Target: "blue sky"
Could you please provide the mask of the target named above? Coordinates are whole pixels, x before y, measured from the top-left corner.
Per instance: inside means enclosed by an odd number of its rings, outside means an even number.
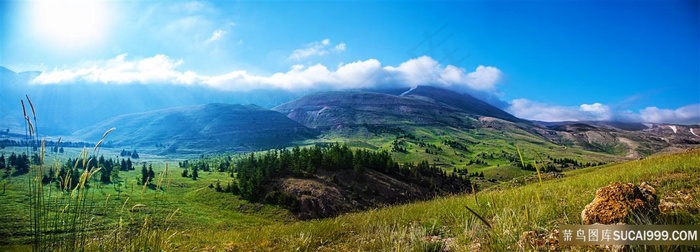
[[[470,92],[489,98],[514,115],[529,119],[549,121],[572,120],[620,120],[689,123],[700,123],[700,8],[697,1],[402,1],[292,1],[241,1],[52,1],[3,1],[0,5],[3,17],[0,35],[0,65],[15,71],[39,70],[44,72],[32,81],[31,85],[108,84],[133,85],[164,84],[200,86],[230,92],[242,92],[259,89],[280,90],[309,90],[432,85]]]

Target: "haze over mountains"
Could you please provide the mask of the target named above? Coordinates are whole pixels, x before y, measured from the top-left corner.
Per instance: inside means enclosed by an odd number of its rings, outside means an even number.
[[[301,125],[278,113],[253,105],[236,105],[216,103],[211,104],[171,108],[142,113],[128,114],[115,117],[92,126],[75,132],[73,136],[77,138],[94,141],[101,138],[103,133],[112,127],[119,127],[110,135],[109,143],[119,146],[127,145],[144,146],[150,147],[157,146],[162,148],[162,154],[174,153],[180,149],[190,150],[227,151],[245,151],[257,149],[267,149],[285,146],[294,141],[305,140],[314,137],[317,133]]]
[[[78,140],[97,141],[103,132],[112,127],[118,127],[109,140],[116,145],[161,146],[163,153],[196,149],[219,151],[252,150],[292,145],[296,142],[313,139],[320,133],[372,125],[399,127],[446,127],[458,129],[490,128],[502,131],[519,130],[556,144],[574,146],[595,151],[623,154],[629,157],[644,156],[670,147],[700,144],[700,126],[607,122],[571,122],[549,123],[523,120],[470,95],[431,86],[420,86],[409,89],[362,91],[328,91],[308,94],[274,91],[258,91],[243,93],[219,92],[201,87],[144,85],[34,85],[27,84],[38,72],[15,73],[5,68],[0,68],[3,88],[0,128],[9,129],[11,133],[24,132],[19,101],[27,93],[36,106],[42,134],[70,136]],[[162,88],[168,88],[167,96],[163,95]]]
[[[175,108],[118,116],[76,132],[72,137],[93,141],[98,140],[103,132],[113,126],[120,129],[109,137],[115,145],[160,146],[162,153],[176,153],[178,149],[217,151],[246,151],[295,145],[307,140],[314,140],[317,135],[339,133],[349,138],[367,138],[350,132],[364,131],[378,127],[385,129],[412,132],[423,129],[453,129],[463,131],[487,129],[506,135],[514,133],[563,146],[575,147],[591,151],[633,158],[644,156],[668,149],[691,147],[700,143],[700,125],[674,125],[606,122],[577,122],[543,123],[522,120],[470,96],[434,87],[417,87],[399,95],[361,91],[338,91],[314,93],[280,105],[270,110],[252,105],[213,104]],[[477,141],[491,141],[476,134]]]
[[[22,123],[22,109],[19,101],[27,94],[35,105],[42,129],[42,134],[55,135],[69,135],[75,131],[115,116],[132,113],[138,113],[180,106],[199,105],[210,103],[251,104],[269,108],[303,95],[284,91],[275,91],[225,92],[201,87],[164,84],[138,85],[67,84],[63,85],[51,85],[29,84],[40,72],[28,72],[16,73],[6,68],[0,67],[0,124],[0,129],[9,129],[14,133],[24,132],[24,127]]]

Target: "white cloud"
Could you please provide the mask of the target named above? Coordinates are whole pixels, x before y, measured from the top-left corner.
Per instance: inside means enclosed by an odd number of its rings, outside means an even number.
[[[546,104],[530,101],[530,100],[521,98],[511,101],[510,107],[506,110],[517,117],[532,120],[552,122],[553,121],[575,121],[580,120],[581,117],[576,108],[566,107]]]
[[[65,69],[43,72],[31,82],[38,84],[56,84],[77,82],[100,83],[108,84],[155,83],[194,84],[200,82],[202,78],[192,71],[185,71],[183,72],[175,70],[184,62],[181,60],[172,60],[168,57],[162,54],[134,61],[129,61],[125,59],[128,54],[121,54],[114,58],[105,61],[91,62],[90,66],[81,67],[73,70],[69,69]]]
[[[691,105],[684,106],[674,110],[670,109],[660,109],[656,107],[648,107],[640,111],[639,115],[642,121],[647,122],[654,122],[659,123],[663,122],[668,123],[700,123],[700,104],[693,104]]]
[[[600,103],[587,104],[583,104],[578,107],[571,107],[554,105],[536,102],[525,99],[516,99],[511,102],[510,106],[507,110],[515,116],[526,119],[551,122],[556,121],[608,121],[614,118],[614,113],[608,106]]]
[[[609,120],[612,118],[612,114],[610,109],[609,106],[604,105],[600,103],[595,103],[591,104],[583,104],[579,106],[579,110],[583,113],[587,113],[587,115],[591,117],[595,120]]]
[[[205,41],[205,44],[209,44],[220,39],[226,33],[224,30],[218,29],[213,32],[210,38]]]
[[[587,104],[583,104],[578,107],[570,107],[547,104],[535,102],[525,99],[516,99],[510,102],[510,107],[506,110],[518,117],[526,119],[551,122],[562,121],[617,121],[640,122],[663,123],[677,123],[681,124],[696,123],[700,123],[700,104],[694,104],[681,107],[677,109],[660,109],[656,107],[648,107],[637,112],[629,111],[615,111],[608,106],[600,103]]]
[[[362,60],[346,64],[340,64],[334,71],[321,64],[309,65],[293,65],[287,72],[279,72],[268,75],[257,75],[240,69],[213,76],[201,75],[192,71],[179,69],[185,61],[181,59],[174,59],[162,54],[140,59],[127,59],[128,54],[121,54],[111,59],[87,62],[73,68],[57,69],[43,72],[32,80],[32,84],[69,84],[73,83],[126,84],[156,84],[197,85],[224,90],[233,91],[268,89],[301,90],[320,90],[395,86],[407,87],[419,85],[434,85],[458,89],[463,88],[487,92],[496,91],[496,86],[503,73],[495,67],[487,66],[479,66],[471,73],[462,68],[452,65],[443,66],[433,59],[427,56],[407,60],[397,66],[382,66],[381,62],[375,59]],[[525,99],[514,99],[506,110],[519,118],[544,121],[583,121],[594,120],[599,121],[612,120],[663,123],[700,123],[700,104],[693,104],[674,109],[663,109],[655,107],[648,107],[637,112],[629,111],[617,111],[607,105],[598,102],[576,106],[560,106],[536,102]]]
[[[500,80],[502,76],[502,72],[498,69],[494,67],[481,65],[477,67],[475,72],[468,73],[466,77],[468,78],[467,83],[473,88],[479,90],[484,90],[493,89],[496,83]]]
[[[402,63],[397,67],[387,66],[383,68],[400,82],[413,86],[423,83],[437,82],[439,75],[440,67],[437,61],[427,56],[423,56],[418,58],[409,60]],[[435,84],[437,83],[430,83]]]
[[[289,71],[272,74],[271,76],[261,76],[249,74],[245,71],[234,71],[230,73],[205,79],[203,84],[217,88],[228,90],[246,90],[272,88],[280,89],[293,90],[326,89],[338,89],[370,87],[376,84],[374,76],[381,70],[381,63],[375,59],[370,59],[365,61],[359,61],[339,66],[337,70],[333,71],[329,70],[325,65],[318,64],[307,67],[302,65],[293,65]]]
[[[309,89],[337,89],[391,86],[439,85],[444,86],[465,87],[478,90],[494,89],[501,71],[493,67],[479,66],[475,72],[468,73],[465,69],[450,65],[444,67],[430,57],[425,56],[403,62],[398,66],[382,66],[381,62],[375,59],[362,60],[346,64],[340,64],[334,71],[321,64],[307,66],[303,65],[293,65],[289,71],[274,73],[268,76],[252,74],[244,70],[235,70],[224,74],[211,76],[201,75],[191,71],[178,70],[185,61],[172,59],[165,55],[158,55],[148,58],[129,60],[125,53],[112,59],[85,63],[83,66],[71,69],[56,69],[42,73],[32,81],[36,84],[98,83],[113,84],[123,84],[134,83],[149,84],[153,83],[187,85],[201,85],[230,91],[274,88],[290,90]],[[475,75],[484,75],[485,68],[487,72],[496,75],[488,78],[470,78]]]
[[[331,44],[330,39],[325,38],[321,41],[318,41],[307,44],[304,48],[296,49],[292,53],[287,59],[294,60],[298,61],[312,56],[321,56],[325,55],[329,53],[328,48]],[[333,47],[332,50],[336,52],[343,52],[346,48],[346,44],[341,42]]]
[[[474,72],[467,73],[465,69],[450,65],[444,67],[429,56],[421,56],[421,57],[403,62],[397,67],[386,66],[384,69],[399,81],[413,86],[430,84],[435,85],[458,87],[466,87],[473,90],[484,91],[489,91],[493,90],[500,79],[502,74],[500,70],[494,67],[488,66],[478,66]]]

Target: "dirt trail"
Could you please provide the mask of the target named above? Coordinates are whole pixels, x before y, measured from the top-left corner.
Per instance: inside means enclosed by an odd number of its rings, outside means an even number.
[[[618,140],[623,143],[627,145],[628,145],[629,149],[628,154],[625,156],[628,158],[638,158],[642,156],[635,150],[639,147],[639,144],[638,143],[626,138],[620,137],[618,137]]]

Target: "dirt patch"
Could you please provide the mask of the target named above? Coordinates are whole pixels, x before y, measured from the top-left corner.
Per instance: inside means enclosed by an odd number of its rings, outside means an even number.
[[[639,144],[627,138],[622,137],[618,137],[618,140],[622,143],[626,144],[629,148],[626,158],[639,158],[642,156],[636,150],[639,146]]]
[[[298,217],[302,219],[319,218],[331,216],[341,212],[345,212],[353,209],[354,207],[350,199],[348,199],[340,189],[325,181],[320,179],[310,179],[288,178],[281,181],[282,191],[295,197],[298,201],[297,206]]]
[[[694,190],[687,189],[683,189],[668,193],[660,200],[659,209],[660,213],[669,213],[682,211],[686,211],[692,214],[696,214],[700,213],[700,207],[692,195],[696,193]]]
[[[433,198],[435,196],[467,192],[471,190],[471,186],[449,176],[427,176],[418,180],[412,179],[399,174],[390,175],[373,170],[367,170],[360,172],[352,170],[344,170],[334,171],[320,170],[312,176],[301,178],[291,177],[278,179],[267,185],[264,202],[281,205],[293,212],[300,219],[311,219],[331,217],[344,213],[363,210],[372,208]]]
[[[523,233],[517,245],[523,251],[559,251],[558,246],[559,242],[558,239],[559,231],[556,229],[550,232],[545,230],[536,230],[524,232]]]

